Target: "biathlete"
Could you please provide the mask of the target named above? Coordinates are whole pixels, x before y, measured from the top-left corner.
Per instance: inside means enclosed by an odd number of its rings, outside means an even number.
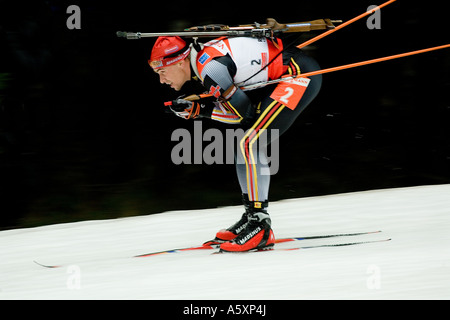
[[[179,91],[186,82],[192,80],[199,80],[210,95],[214,97],[214,101],[209,102],[180,99],[173,101],[171,109],[175,114],[186,119],[194,119],[205,118],[241,127],[246,131],[236,148],[236,170],[241,189],[245,211],[240,220],[228,228],[217,232],[215,240],[219,243],[222,251],[245,251],[269,248],[274,245],[275,238],[271,226],[271,220],[267,210],[270,178],[266,154],[267,145],[261,142],[262,132],[266,133],[265,142],[269,144],[288,129],[300,114],[318,94],[321,86],[322,79],[321,75],[284,81],[264,88],[260,93],[240,90],[242,86],[265,82],[287,76],[292,76],[320,69],[316,61],[296,48],[283,48],[283,43],[281,39],[256,38],[244,37],[219,38],[204,44],[189,44],[179,37],[159,37],[154,44],[149,62],[150,66],[159,76],[161,83]],[[277,134],[271,134],[272,130],[277,130]]]

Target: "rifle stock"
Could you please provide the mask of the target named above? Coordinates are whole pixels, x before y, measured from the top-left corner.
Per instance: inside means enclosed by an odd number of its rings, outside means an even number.
[[[319,19],[305,22],[301,22],[284,24],[279,24],[276,20],[272,18],[267,18],[267,24],[261,27],[266,27],[271,29],[275,31],[278,30],[288,33],[295,32],[309,32],[313,30],[318,30],[333,29],[335,28],[334,23],[341,23],[343,20]]]

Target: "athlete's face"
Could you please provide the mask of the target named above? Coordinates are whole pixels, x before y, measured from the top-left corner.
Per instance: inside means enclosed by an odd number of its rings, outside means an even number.
[[[179,91],[186,81],[190,80],[190,67],[189,63],[190,63],[188,59],[184,59],[178,63],[157,69],[154,71],[160,76],[160,83],[169,85],[172,88],[177,91]]]

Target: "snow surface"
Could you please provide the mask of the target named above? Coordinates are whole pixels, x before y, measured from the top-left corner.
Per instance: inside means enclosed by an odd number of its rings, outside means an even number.
[[[391,241],[353,246],[253,253],[211,255],[209,250],[168,254],[144,258],[131,258],[135,255],[167,249],[199,245],[213,236],[217,230],[235,222],[243,212],[241,207],[228,207],[203,210],[167,212],[159,214],[126,218],[52,225],[34,228],[0,231],[0,299],[250,299],[450,299],[450,184],[370,191],[272,202],[269,208],[276,237],[301,236],[382,230],[383,233],[343,239],[308,240],[296,242],[297,245],[392,238]],[[44,264],[57,264],[63,267],[50,269],[34,264],[34,260]]]

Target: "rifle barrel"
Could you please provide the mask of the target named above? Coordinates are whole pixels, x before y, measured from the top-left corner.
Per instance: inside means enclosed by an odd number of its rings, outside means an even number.
[[[155,33],[127,32],[123,32],[119,31],[115,34],[119,37],[124,37],[128,39],[137,39],[151,37],[169,36],[200,37],[210,37],[233,36],[252,36],[251,30],[224,30],[222,31],[192,31],[170,32]]]

